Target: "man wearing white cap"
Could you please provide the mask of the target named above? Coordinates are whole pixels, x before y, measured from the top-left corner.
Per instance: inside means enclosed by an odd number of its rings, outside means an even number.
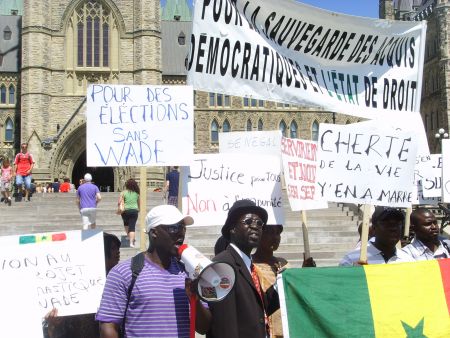
[[[96,228],[96,216],[97,204],[101,199],[101,195],[99,190],[97,186],[92,183],[92,177],[90,173],[86,173],[84,177],[85,182],[78,188],[77,193],[77,204],[80,211],[81,219],[82,217],[83,230],[92,229]]]
[[[185,291],[187,275],[182,264],[178,260],[178,249],[184,242],[186,226],[193,224],[193,219],[189,216],[183,216],[177,208],[171,205],[160,205],[150,210],[146,217],[146,227],[150,244],[148,249],[144,254],[144,266],[132,285],[132,268],[131,259],[122,262],[115,266],[108,274],[99,310],[96,317],[100,324],[101,337],[108,338],[118,338],[121,330],[124,337],[134,337],[138,338],[149,337],[189,337],[190,323],[189,301]],[[197,332],[204,334],[209,328],[211,317],[208,309],[198,301],[197,305],[196,328]]]

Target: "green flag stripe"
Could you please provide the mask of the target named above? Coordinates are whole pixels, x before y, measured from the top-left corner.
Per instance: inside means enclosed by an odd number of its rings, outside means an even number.
[[[315,268],[289,269],[282,273],[290,337],[301,338],[337,337],[348,338],[352,337],[359,338],[363,337],[367,338],[375,337],[372,313],[365,273],[363,267],[332,267],[328,268]]]

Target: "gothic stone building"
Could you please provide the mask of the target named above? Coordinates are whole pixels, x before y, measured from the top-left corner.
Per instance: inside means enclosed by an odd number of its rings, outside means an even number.
[[[97,184],[104,187],[108,186],[116,190],[121,188],[125,179],[131,176],[137,176],[137,168],[86,168],[86,101],[85,96],[87,85],[94,83],[133,84],[184,84],[186,79],[185,62],[191,28],[191,14],[186,0],[167,0],[162,11],[158,0],[42,0],[36,1],[0,0],[0,8],[7,17],[1,16],[0,55],[4,55],[0,60],[0,153],[11,158],[13,153],[18,151],[20,142],[28,142],[30,152],[34,155],[36,163],[33,175],[37,182],[47,182],[55,178],[70,177],[75,183],[88,170],[92,173]],[[319,122],[355,123],[359,118],[302,107],[212,93],[195,92],[195,153],[218,152],[218,132],[264,130],[282,130],[284,135],[296,138],[313,139],[317,137]],[[163,181],[165,168],[148,168],[149,185],[158,185]]]

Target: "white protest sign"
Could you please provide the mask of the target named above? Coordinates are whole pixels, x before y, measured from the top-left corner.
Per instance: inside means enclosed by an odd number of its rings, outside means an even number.
[[[424,163],[419,167],[419,171],[421,178],[421,184],[423,188],[423,197],[442,197],[442,154],[431,154],[430,157],[430,161]]]
[[[191,86],[149,86],[102,85],[96,84],[89,87],[87,93],[87,132],[86,141],[87,165],[95,167],[110,166],[157,166],[186,165],[192,160],[193,150],[193,91]]]
[[[450,203],[450,140],[448,139],[442,139],[442,194],[442,198],[444,203]]]
[[[54,307],[58,309],[58,315],[62,316],[89,313],[95,313],[99,306],[105,280],[105,264],[102,232],[94,230],[86,231],[71,231],[55,233],[35,234],[0,237],[0,279],[4,276],[19,276],[24,273],[30,273],[30,283],[34,284],[33,297],[28,301],[38,304],[41,318]],[[21,292],[18,284],[8,285],[10,292]]]
[[[247,153],[271,155],[280,157],[280,143],[282,135],[280,130],[275,131],[263,131],[241,132],[235,132],[219,133],[219,153]]]
[[[194,225],[223,225],[226,219],[228,211],[235,201],[243,199],[250,199],[267,211],[269,216],[268,223],[277,224],[284,224],[284,219],[282,198],[280,164],[279,157],[263,155],[227,153],[223,154],[197,154],[190,166],[189,170],[182,170],[182,198],[183,214],[192,216],[194,220]]]
[[[425,177],[431,162],[431,155],[423,156],[417,155],[416,160],[414,172],[413,191],[412,204],[417,205],[436,205],[441,202],[441,197],[424,197],[423,190],[422,181]]]
[[[305,140],[287,138],[283,137],[281,141],[281,152],[286,188],[291,210],[295,211],[326,208],[328,207],[326,201],[318,201],[316,198],[316,181],[317,159],[317,142]]]
[[[289,0],[196,0],[194,10],[190,54],[188,58],[188,84],[199,90],[239,96],[245,95],[257,99],[323,107],[325,110],[370,118],[376,115],[419,111],[426,32],[426,21],[410,22],[358,17],[330,12]]]
[[[319,168],[317,172],[317,193],[324,199],[328,201],[381,205],[396,207],[410,207],[412,202],[412,186],[417,149],[415,135],[410,133],[387,128],[381,124],[377,126],[372,124],[339,125],[319,124],[318,155]]]

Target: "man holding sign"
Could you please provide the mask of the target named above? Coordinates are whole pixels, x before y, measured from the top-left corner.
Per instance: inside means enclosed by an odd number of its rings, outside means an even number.
[[[339,265],[342,266],[351,266],[365,263],[368,264],[385,264],[407,262],[414,261],[404,252],[397,249],[396,245],[399,241],[402,235],[402,228],[405,217],[401,210],[394,208],[377,206],[372,216],[372,224],[375,235],[375,242],[369,242],[367,248],[367,262],[359,262],[360,252],[360,248],[352,251],[344,256]]]

